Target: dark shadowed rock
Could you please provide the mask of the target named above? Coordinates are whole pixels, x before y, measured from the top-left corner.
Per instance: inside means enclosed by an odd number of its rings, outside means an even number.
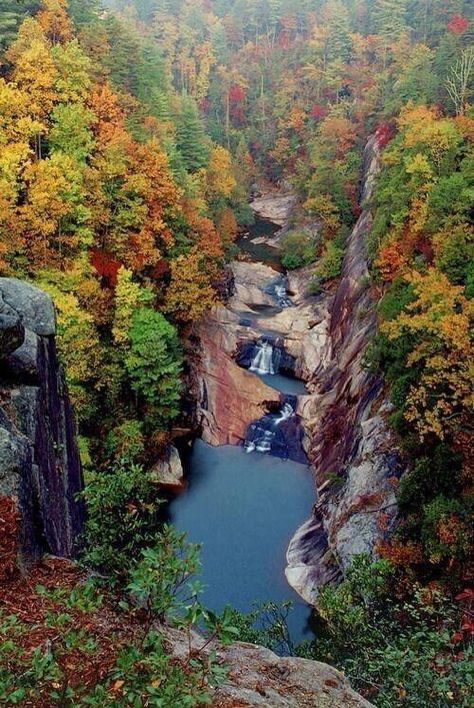
[[[55,327],[55,314],[51,298],[39,289],[16,279],[0,278],[0,413],[0,494],[13,498],[17,505],[20,519],[19,542],[24,562],[30,562],[46,551],[59,556],[71,557],[75,554],[84,519],[84,503],[76,498],[84,486],[76,441],[74,420],[65,382],[56,352],[54,337]]]

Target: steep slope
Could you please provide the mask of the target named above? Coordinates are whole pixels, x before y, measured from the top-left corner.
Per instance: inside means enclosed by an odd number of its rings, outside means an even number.
[[[365,147],[360,196],[362,211],[348,241],[340,280],[334,295],[323,306],[325,311],[317,328],[326,334],[319,342],[320,349],[319,364],[311,375],[313,394],[305,400],[302,412],[309,438],[309,456],[315,470],[319,496],[313,515],[298,531],[292,540],[287,553],[287,577],[291,585],[310,602],[314,600],[316,586],[333,579],[348,565],[354,553],[372,553],[376,541],[391,523],[395,512],[395,501],[390,478],[401,473],[400,460],[382,416],[385,404],[378,399],[383,383],[364,367],[364,355],[375,326],[375,305],[369,287],[366,241],[372,222],[370,206],[374,180],[379,168],[379,139],[374,134]]]
[[[55,347],[55,313],[51,297],[34,286],[13,279],[0,277],[0,495],[14,498],[19,514],[19,547],[24,561],[32,561],[46,551],[58,556],[73,557],[75,553],[85,514],[84,503],[75,497],[83,486],[81,469],[70,402]]]

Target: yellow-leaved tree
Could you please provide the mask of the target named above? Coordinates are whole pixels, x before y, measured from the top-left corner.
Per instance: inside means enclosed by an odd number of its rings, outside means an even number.
[[[451,284],[446,275],[434,268],[430,268],[425,275],[412,271],[404,277],[412,285],[415,298],[397,318],[382,324],[381,329],[392,341],[404,335],[413,341],[413,348],[407,359],[408,367],[420,367],[420,374],[416,384],[412,384],[407,398],[405,415],[408,421],[413,422],[421,439],[432,433],[441,439],[457,431],[461,419],[472,407],[474,400],[474,378],[472,328],[474,313],[474,303],[463,295],[463,287]]]

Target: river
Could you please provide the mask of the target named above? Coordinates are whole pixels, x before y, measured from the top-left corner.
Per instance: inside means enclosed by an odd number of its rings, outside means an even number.
[[[295,604],[286,621],[294,644],[311,635],[309,626],[310,608],[290,587],[285,579],[286,550],[294,531],[309,515],[314,499],[314,479],[307,464],[256,451],[266,449],[256,435],[256,442],[247,443],[245,447],[225,445],[214,447],[199,440],[195,441],[188,457],[184,461],[188,488],[171,502],[169,511],[171,519],[177,530],[186,532],[190,541],[202,544],[201,559],[203,568],[199,579],[206,585],[201,599],[208,608],[219,611],[228,604],[246,613],[258,602],[290,600]],[[271,366],[258,364],[266,359],[257,351],[254,374],[276,389],[290,395],[286,400],[294,401],[296,395],[306,392],[303,382],[284,376]],[[272,266],[278,253],[262,243],[255,246],[250,239],[274,233],[278,228],[258,218],[248,237],[239,241],[241,249],[252,255],[253,260],[261,260]],[[286,414],[281,412],[272,414],[259,421],[257,427],[276,428]],[[273,446],[272,451],[283,447]],[[294,413],[285,403],[290,414]]]

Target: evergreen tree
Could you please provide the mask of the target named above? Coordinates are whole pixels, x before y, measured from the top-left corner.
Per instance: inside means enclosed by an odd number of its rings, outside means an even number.
[[[375,30],[384,40],[386,44],[397,39],[406,28],[406,16],[407,0],[375,0],[374,7],[374,18]]]
[[[78,29],[82,27],[83,25],[91,23],[97,20],[100,7],[99,0],[68,0],[68,13],[73,22],[74,26]]]
[[[111,79],[116,86],[129,92],[136,95],[138,88],[138,68],[140,64],[140,45],[139,40],[135,33],[121,22],[114,15],[108,15],[105,21],[107,36],[110,47],[110,51],[106,57],[105,62]]]
[[[148,307],[140,307],[133,314],[131,327],[129,331],[130,349],[125,359],[125,365],[130,378],[132,387],[145,407],[147,420],[151,426],[164,425],[179,414],[179,404],[181,389],[180,375],[182,368],[182,354],[176,329],[159,313]]]
[[[14,39],[22,20],[27,13],[38,9],[39,4],[39,0],[37,2],[33,1],[27,2],[24,0],[0,0],[0,50],[4,49]]]
[[[209,152],[206,139],[205,132],[194,101],[190,97],[184,96],[182,102],[182,109],[177,121],[177,130],[176,137],[178,150],[181,154],[187,168],[191,173],[205,166],[207,163]]]

